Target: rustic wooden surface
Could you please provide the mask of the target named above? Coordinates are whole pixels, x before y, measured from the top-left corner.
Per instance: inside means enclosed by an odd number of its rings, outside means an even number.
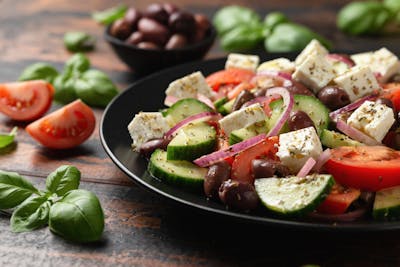
[[[0,169],[19,172],[39,186],[43,186],[45,176],[62,164],[73,164],[81,170],[83,180],[82,187],[93,191],[100,197],[106,216],[106,228],[102,241],[90,245],[78,245],[67,242],[53,235],[45,228],[29,233],[15,234],[10,231],[8,217],[0,214],[0,266],[300,266],[313,263],[322,266],[399,266],[400,232],[380,233],[350,233],[341,235],[273,229],[264,226],[243,224],[222,218],[202,214],[173,204],[136,186],[120,171],[113,164],[102,149],[97,129],[103,110],[96,109],[97,127],[94,135],[83,145],[75,149],[63,152],[49,150],[41,147],[23,131],[24,124],[18,124],[0,115],[0,131],[8,131],[15,126],[20,126],[17,145],[12,149],[0,151]],[[119,61],[102,38],[103,28],[90,19],[90,12],[115,5],[121,1],[91,0],[84,1],[42,0],[30,1],[14,0],[0,0],[0,82],[15,81],[22,69],[30,63],[41,61],[49,62],[61,69],[64,61],[71,55],[63,49],[62,39],[64,32],[72,30],[83,30],[98,37],[96,52],[88,53],[93,66],[108,73],[122,90],[137,78],[128,68]],[[337,31],[335,24],[335,13],[346,1],[291,1],[287,0],[275,1],[209,1],[181,0],[174,3],[188,9],[204,12],[210,16],[220,7],[229,3],[243,4],[257,9],[260,14],[275,10],[283,11],[293,20],[308,25],[333,41],[337,50],[365,51],[385,46],[400,55],[400,38],[396,36],[381,38],[357,38],[345,36]],[[216,43],[207,57],[211,58],[224,55]],[[141,0],[133,2],[141,9],[149,2]]]

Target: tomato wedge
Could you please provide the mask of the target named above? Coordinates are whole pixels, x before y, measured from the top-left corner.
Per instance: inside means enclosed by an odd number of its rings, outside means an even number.
[[[399,111],[400,109],[400,83],[388,83],[390,84],[386,84],[383,86],[384,90],[382,90],[381,95],[384,98],[391,100],[396,110]]]
[[[251,166],[253,159],[267,158],[275,160],[279,160],[276,155],[278,148],[277,149],[278,140],[278,136],[273,136],[275,137],[270,137],[259,143],[239,153],[235,158],[232,164],[232,168],[231,175],[232,180],[237,180],[239,181],[253,183],[254,181],[254,177],[252,173]]]
[[[331,149],[331,157],[325,165],[326,169],[335,179],[339,183],[351,187],[358,188],[362,190],[373,191],[377,191],[384,188],[400,185],[400,152],[384,146],[361,146],[359,147],[342,147]]]
[[[206,81],[209,86],[215,91],[219,91],[222,88],[228,88],[227,90],[231,89],[235,86],[243,82],[250,82],[253,77],[256,76],[254,72],[249,70],[232,68],[233,69],[230,69],[218,71],[207,76]]]
[[[43,80],[34,80],[32,81],[6,83],[0,84],[0,111],[12,119],[20,121],[32,121],[42,116],[50,108],[54,91],[53,85]]]
[[[336,183],[332,188],[330,193],[321,205],[316,210],[321,213],[332,214],[341,214],[346,212],[349,207],[355,200],[359,198],[361,191],[358,189],[346,187]]]
[[[74,147],[82,143],[91,136],[95,127],[95,117],[93,112],[90,107],[89,107],[80,100],[77,100],[34,122],[33,122],[26,127],[27,132],[35,139],[44,146],[56,149],[65,149]]]

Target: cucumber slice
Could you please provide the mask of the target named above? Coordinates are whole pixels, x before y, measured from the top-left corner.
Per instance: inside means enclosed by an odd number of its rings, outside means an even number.
[[[350,138],[346,135],[334,131],[326,130],[328,129],[323,129],[321,136],[321,143],[325,146],[329,148],[334,148],[342,146],[363,146],[364,144]]]
[[[227,102],[217,109],[217,111],[223,115],[226,115],[232,112],[232,109],[235,99],[233,99]]]
[[[190,116],[193,115],[203,112],[208,112],[213,110],[208,106],[202,102],[196,99],[192,98],[186,98],[177,101],[169,108],[163,113],[164,117],[173,125]]]
[[[205,154],[207,154],[213,151],[215,147],[216,143],[216,132],[215,128],[205,123],[198,123],[194,124],[190,124],[186,126],[179,130],[177,135],[173,138],[167,147],[167,160],[186,160],[191,161]]]
[[[193,190],[193,189],[198,190],[202,189],[205,175],[207,174],[207,168],[202,168],[188,161],[167,161],[167,152],[160,149],[157,149],[151,156],[148,167],[148,171],[155,177],[160,179],[168,183],[181,187]]]
[[[373,206],[373,218],[377,220],[398,220],[400,217],[400,185],[395,187],[387,188],[376,192],[375,198]]]
[[[229,144],[232,145],[236,143],[238,143],[250,138],[258,135],[262,133],[266,133],[267,131],[266,123],[265,121],[261,121],[249,126],[245,128],[235,130],[230,133],[229,140]]]
[[[226,103],[228,102],[228,98],[227,97],[223,97],[215,101],[214,102],[215,109],[217,110],[221,107]]]
[[[301,110],[308,114],[312,121],[313,121],[319,136],[323,130],[328,128],[329,120],[329,111],[326,106],[315,97],[303,95],[294,95],[294,102],[293,111]],[[267,126],[270,130],[276,123],[280,116],[283,111],[283,101],[281,100],[273,101],[270,105],[272,112],[271,117],[267,121]],[[284,133],[289,131],[286,122],[280,133]]]
[[[334,183],[332,175],[322,174],[317,175],[309,175],[305,177],[296,177],[296,176],[284,178],[263,178],[255,180],[255,189],[263,205],[272,211],[280,215],[295,216],[303,215],[314,210],[326,197],[329,193]]]

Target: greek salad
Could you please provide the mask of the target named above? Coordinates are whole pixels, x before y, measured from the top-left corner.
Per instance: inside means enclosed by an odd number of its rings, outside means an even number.
[[[224,69],[206,76],[198,71],[171,82],[166,90],[165,108],[159,111],[139,112],[127,126],[132,140],[132,149],[149,159],[148,171],[156,178],[185,190],[202,191],[210,201],[220,201],[229,209],[247,212],[260,209],[281,216],[339,222],[365,219],[384,220],[397,220],[400,215],[400,132],[399,124],[400,98],[400,62],[396,55],[384,48],[374,51],[350,55],[344,54],[332,54],[316,40],[312,40],[294,61],[286,58],[279,58],[261,63],[257,55],[229,54]]]

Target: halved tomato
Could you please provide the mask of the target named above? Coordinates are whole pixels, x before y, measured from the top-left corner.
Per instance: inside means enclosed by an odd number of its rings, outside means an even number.
[[[57,149],[65,149],[74,147],[82,143],[91,136],[95,127],[95,117],[93,112],[90,107],[89,107],[80,100],[77,100],[69,104],[28,125],[26,129],[30,135],[44,146]]]
[[[377,191],[384,188],[400,185],[400,152],[384,146],[361,146],[359,147],[339,147],[331,150],[331,157],[325,165],[326,170],[331,174],[338,183],[351,187],[369,191]]]
[[[321,213],[332,214],[341,214],[346,212],[346,211],[353,202],[358,199],[361,193],[359,189],[352,188],[340,185],[341,184],[336,183],[332,188],[330,193],[320,206],[316,210]]]
[[[254,72],[249,70],[232,68],[233,69],[230,69],[218,71],[207,76],[206,81],[209,86],[215,91],[219,91],[221,87],[222,88],[226,88],[228,92],[230,90],[235,86],[243,82],[250,82],[253,77],[256,76]]]
[[[397,111],[400,111],[400,83],[388,83],[383,86],[384,90],[381,91],[381,96],[390,100],[391,100],[394,106]]]
[[[43,80],[32,80],[34,81],[29,81],[0,84],[0,112],[15,120],[22,121],[32,121],[42,116],[50,108],[54,91],[53,85]]]

